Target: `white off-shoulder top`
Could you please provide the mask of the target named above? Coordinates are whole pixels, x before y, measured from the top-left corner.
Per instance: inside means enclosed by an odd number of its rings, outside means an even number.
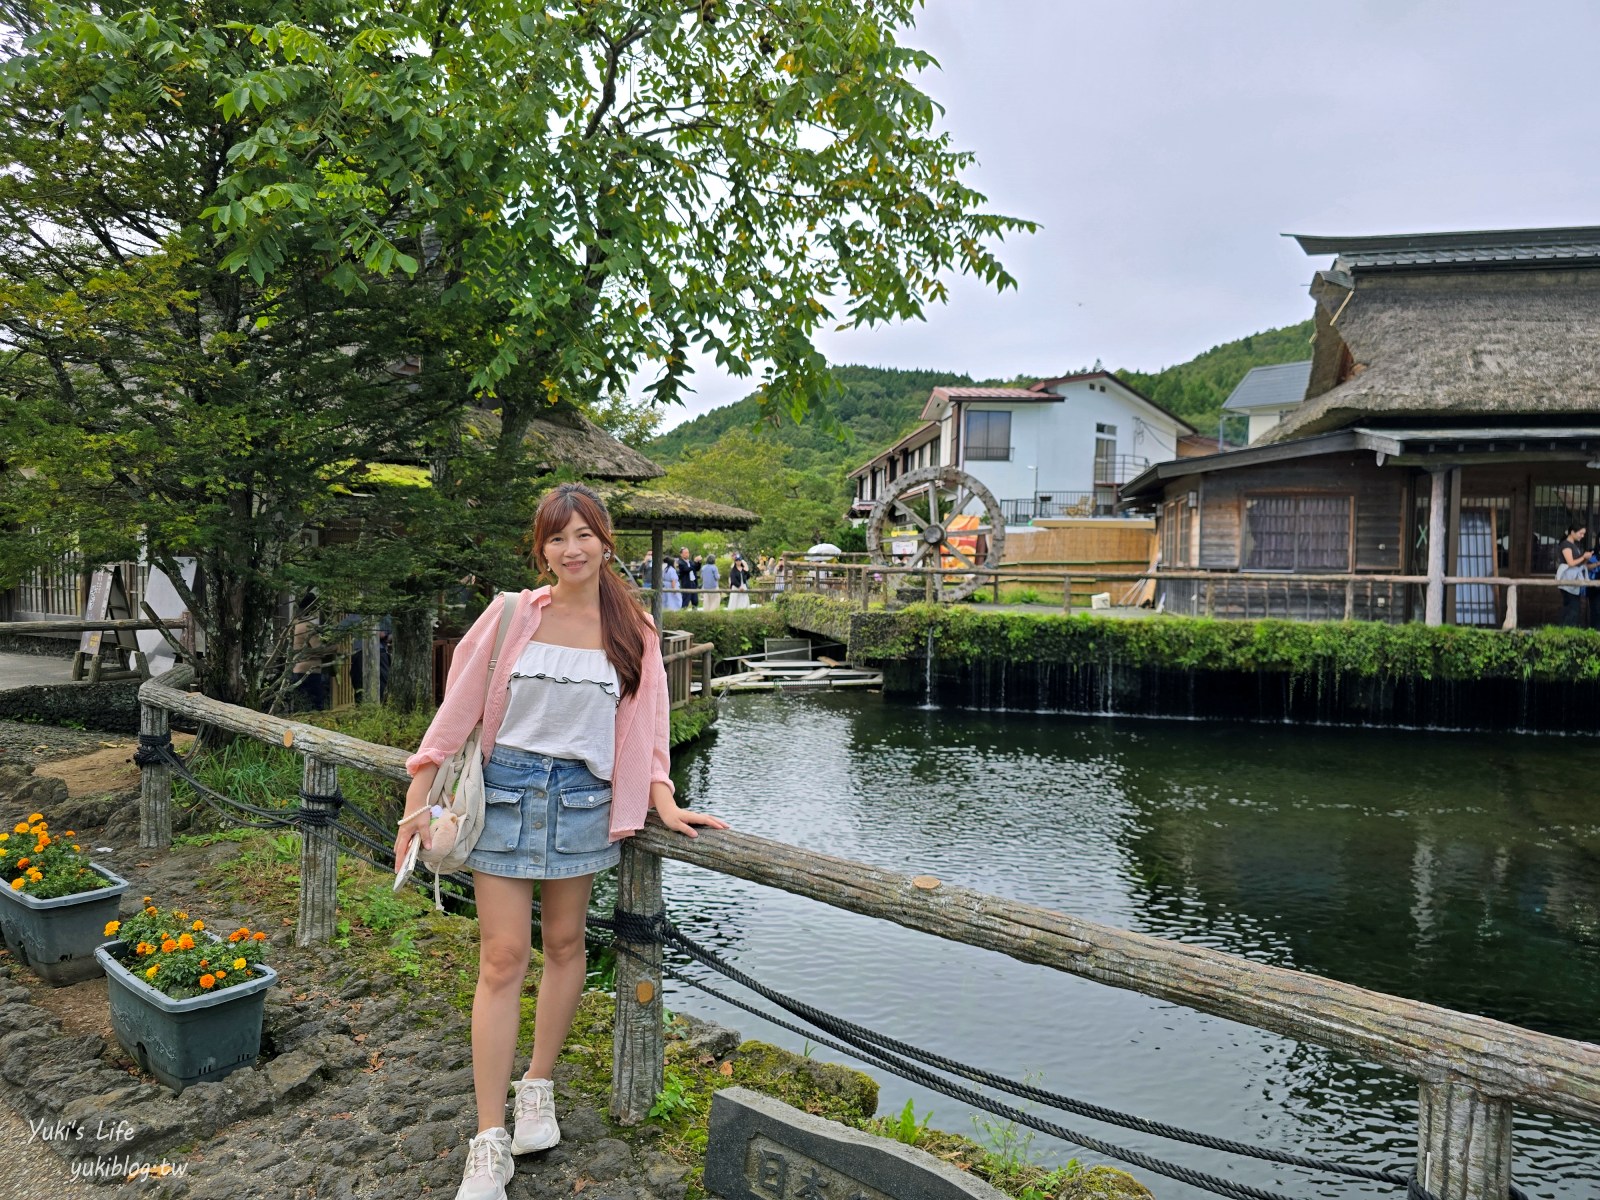
[[[620,686],[616,672],[603,650],[575,648],[530,640],[519,655],[508,683],[509,692],[506,712],[496,737],[496,743],[567,759],[583,759],[595,777],[610,780],[613,767],[616,710],[620,700]]]

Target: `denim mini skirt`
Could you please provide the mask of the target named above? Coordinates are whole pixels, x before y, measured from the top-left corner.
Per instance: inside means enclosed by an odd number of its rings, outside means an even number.
[[[594,775],[583,760],[560,758],[498,744],[484,766],[485,818],[480,837],[465,861],[466,868],[501,877],[532,879],[570,878],[591,874],[618,864],[622,846],[609,840],[612,794],[611,783]]]

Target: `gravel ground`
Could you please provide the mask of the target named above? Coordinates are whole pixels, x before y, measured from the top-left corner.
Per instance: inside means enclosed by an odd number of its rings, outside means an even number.
[[[56,726],[21,722],[0,719],[0,764],[35,764],[82,755],[116,744],[136,745],[135,740],[126,736],[95,730],[74,730]]]
[[[49,1197],[53,1200],[92,1200],[95,1191],[74,1176],[71,1167],[41,1140],[33,1137],[33,1131],[27,1121],[6,1104],[0,1104],[0,1160],[8,1165],[0,1176],[0,1200],[37,1200],[41,1197]]]

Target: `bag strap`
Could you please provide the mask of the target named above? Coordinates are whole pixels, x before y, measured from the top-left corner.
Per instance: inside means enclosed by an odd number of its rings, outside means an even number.
[[[486,673],[485,698],[486,703],[492,676],[502,650],[516,598],[516,593],[506,591],[504,595],[504,602],[499,620],[496,638]]]

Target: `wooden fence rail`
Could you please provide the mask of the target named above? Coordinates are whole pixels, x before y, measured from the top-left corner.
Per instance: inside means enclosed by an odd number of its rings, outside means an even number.
[[[736,831],[705,831],[691,840],[652,825],[624,842],[617,892],[621,911],[648,917],[663,912],[663,859],[671,859],[815,899],[820,902],[1326,1047],[1395,1069],[1418,1081],[1417,1177],[1441,1200],[1505,1200],[1510,1185],[1513,1104],[1600,1124],[1600,1047],[1252,961],[1229,954],[1089,922],[1068,914],[804,849]],[[187,693],[193,669],[183,664],[141,687],[142,732],[160,737],[174,714],[291,748],[305,757],[302,804],[314,811],[334,808],[339,765],[405,782],[405,752]],[[661,944],[625,942],[617,961],[612,1114],[626,1124],[643,1120],[663,1087]],[[298,945],[324,944],[336,932],[336,852],[327,840],[303,838]],[[142,766],[140,847],[170,846],[170,771],[152,761]],[[710,646],[692,645],[671,652],[677,662],[702,661],[709,680]]]

